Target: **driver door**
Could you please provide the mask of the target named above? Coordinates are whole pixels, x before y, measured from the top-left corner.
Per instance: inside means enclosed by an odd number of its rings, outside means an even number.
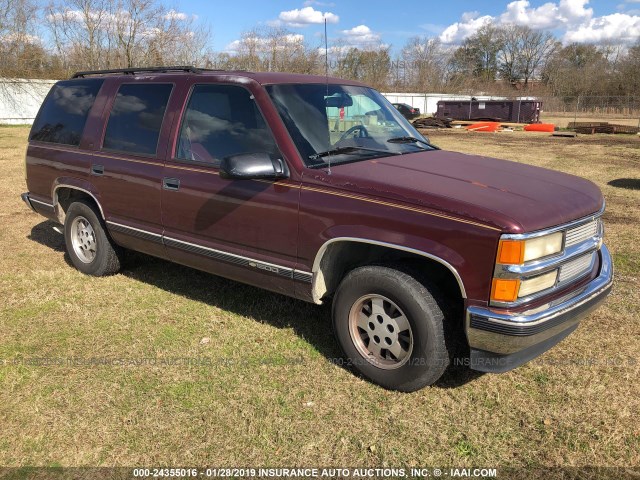
[[[293,289],[292,278],[296,260],[299,185],[289,180],[278,182],[267,180],[233,180],[221,178],[219,174],[220,163],[223,157],[245,153],[263,153],[282,158],[272,134],[249,90],[238,84],[194,84],[178,129],[174,155],[165,164],[162,193],[162,220],[165,231],[165,242],[169,256],[174,261],[240,281],[290,295]]]

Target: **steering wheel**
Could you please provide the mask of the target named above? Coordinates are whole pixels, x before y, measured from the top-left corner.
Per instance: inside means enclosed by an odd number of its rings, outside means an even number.
[[[358,131],[358,135],[353,138],[361,138],[370,137],[369,133],[364,125],[359,124],[353,126],[346,131],[342,134],[339,141],[343,141],[350,137],[354,132]]]

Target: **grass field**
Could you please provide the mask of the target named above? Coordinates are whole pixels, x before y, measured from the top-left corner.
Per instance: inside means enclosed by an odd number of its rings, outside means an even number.
[[[475,375],[453,370],[437,385],[411,395],[386,391],[358,378],[330,360],[340,355],[329,329],[329,310],[276,295],[138,254],[130,255],[124,272],[110,278],[89,278],[68,266],[62,237],[41,217],[28,210],[18,196],[25,188],[23,161],[27,128],[0,128],[0,165],[4,179],[0,184],[0,300],[0,465],[125,466],[153,465],[278,466],[477,466],[594,465],[625,466],[640,465],[640,388],[638,384],[640,369],[640,189],[640,138],[633,136],[583,136],[571,139],[524,133],[483,134],[457,131],[429,132],[433,142],[446,149],[491,155],[581,175],[597,183],[607,197],[606,240],[615,258],[616,284],[606,304],[585,320],[572,336],[540,358],[512,372],[499,375]],[[91,359],[110,359],[109,364],[91,363]],[[47,364],[38,364],[34,358],[48,358]]]

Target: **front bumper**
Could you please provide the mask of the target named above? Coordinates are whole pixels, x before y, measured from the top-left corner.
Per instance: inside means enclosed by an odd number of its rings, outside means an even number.
[[[596,278],[576,292],[531,311],[515,314],[502,313],[499,309],[472,307],[467,308],[465,329],[471,350],[470,367],[475,370],[497,373],[504,372],[517,367],[538,356],[555,345],[576,329],[580,320],[594,309],[604,300],[611,290],[613,281],[613,266],[611,256],[606,246],[600,248],[600,272]]]
[[[21,194],[21,198],[30,209],[35,212],[36,211],[31,202],[29,193],[27,192],[28,193],[23,193]]]

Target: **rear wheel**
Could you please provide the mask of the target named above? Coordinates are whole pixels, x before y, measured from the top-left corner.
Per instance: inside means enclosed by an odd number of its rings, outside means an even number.
[[[381,266],[366,266],[352,270],[341,282],[333,301],[333,323],[336,336],[350,365],[367,378],[386,388],[403,391],[414,391],[438,381],[449,364],[449,354],[445,340],[443,311],[436,300],[439,296],[437,290],[426,282],[421,283],[409,274],[397,269]]]
[[[103,223],[92,205],[84,201],[78,201],[71,204],[66,212],[64,229],[66,248],[72,263],[79,270],[84,273],[95,276],[102,276],[117,273],[121,268],[122,249],[111,240]]]

